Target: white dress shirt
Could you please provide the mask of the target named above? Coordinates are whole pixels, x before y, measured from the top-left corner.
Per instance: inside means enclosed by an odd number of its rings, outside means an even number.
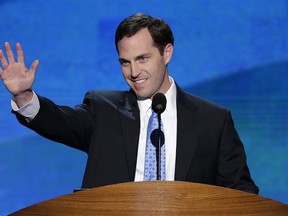
[[[173,79],[169,76],[171,85],[169,89],[166,93],[165,96],[167,100],[166,110],[161,114],[163,125],[165,137],[166,159],[166,181],[173,181],[175,173],[176,151],[177,124],[177,118],[176,95],[176,86]],[[146,150],[146,141],[148,122],[152,112],[151,107],[152,101],[149,99],[141,101],[138,101],[138,105],[140,110],[140,132],[138,146],[137,162],[136,167],[135,181],[143,181],[144,177],[145,152]]]

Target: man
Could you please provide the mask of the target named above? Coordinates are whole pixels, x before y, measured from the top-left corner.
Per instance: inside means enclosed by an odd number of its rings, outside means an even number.
[[[4,53],[0,50],[0,55],[2,66],[0,73],[3,83],[13,96],[12,103],[13,112],[21,123],[47,138],[81,150],[88,154],[87,164],[83,180],[82,187],[88,188],[123,182],[146,180],[144,166],[146,159],[145,153],[148,123],[151,115],[151,101],[154,95],[159,92],[165,94],[167,101],[167,106],[162,116],[165,139],[166,157],[165,180],[171,180],[197,182],[233,188],[257,194],[259,189],[254,183],[250,176],[243,145],[234,127],[230,111],[210,102],[184,92],[168,74],[168,64],[172,58],[174,39],[170,27],[163,20],[143,14],[135,14],[122,21],[116,30],[115,43],[124,78],[131,89],[127,91],[91,91],[86,94],[83,103],[73,108],[57,105],[32,91],[32,87],[39,61],[34,61],[29,71],[25,65],[23,51],[20,44],[16,44],[18,62],[15,62],[14,55],[8,42],[4,43],[8,59],[4,58]]]

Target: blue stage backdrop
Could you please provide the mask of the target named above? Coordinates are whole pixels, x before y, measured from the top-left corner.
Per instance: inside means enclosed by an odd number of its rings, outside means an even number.
[[[175,50],[173,59],[169,66],[170,75],[183,87],[190,92],[226,106],[232,111],[237,129],[245,145],[252,176],[260,188],[260,195],[283,202],[288,204],[288,147],[287,143],[288,97],[288,0],[282,0],[240,0],[211,0],[191,1],[153,0],[149,1],[75,0],[0,0],[0,41],[2,49],[4,41],[8,41],[15,47],[15,42],[21,42],[24,48],[28,66],[35,59],[41,60],[34,86],[36,92],[51,99],[58,104],[73,106],[81,102],[86,91],[90,89],[128,89],[122,76],[114,43],[115,28],[122,19],[136,12],[144,12],[165,19],[171,26],[175,35]],[[10,103],[11,95],[0,84],[0,100],[1,104],[0,117],[0,214],[4,215],[41,201],[72,192],[74,188],[80,187],[86,161],[86,154],[43,138],[31,131],[19,125],[11,111]]]

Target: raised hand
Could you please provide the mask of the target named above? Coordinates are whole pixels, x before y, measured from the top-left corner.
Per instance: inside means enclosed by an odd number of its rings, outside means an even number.
[[[14,96],[14,99],[18,106],[21,107],[25,104],[30,101],[33,95],[32,92],[32,86],[34,82],[35,78],[36,71],[39,64],[39,60],[35,60],[28,71],[27,66],[26,68],[24,57],[24,53],[20,43],[16,43],[17,59],[19,61],[15,61],[14,55],[9,43],[5,41],[4,45],[7,56],[7,60],[3,52],[4,51],[0,50],[0,61],[2,65],[0,68],[0,77],[8,91]]]

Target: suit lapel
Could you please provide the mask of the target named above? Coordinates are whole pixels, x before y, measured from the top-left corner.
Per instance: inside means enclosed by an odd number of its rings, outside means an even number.
[[[193,127],[194,129],[195,122],[193,122],[193,116],[195,116],[195,111],[197,108],[193,103],[190,98],[188,98],[186,93],[177,86],[177,145],[176,154],[175,177],[175,181],[184,181],[188,173],[191,162],[194,152],[195,146],[193,142],[196,138],[197,135],[193,132]]]
[[[136,164],[138,148],[139,137],[140,125],[140,115],[136,97],[131,90],[130,92],[128,92],[120,103],[119,110],[120,121],[122,133],[125,152],[126,152],[127,164],[129,171],[129,179],[134,182],[136,168]]]
[[[175,181],[184,181],[189,170],[194,151],[195,146],[193,143],[197,135],[193,131],[194,126],[196,122],[193,121],[195,113],[193,114],[197,108],[193,103],[190,98],[188,98],[186,93],[176,84],[177,88],[177,145],[176,154],[175,177]],[[136,97],[132,91],[128,92],[120,103],[119,109],[119,113],[124,146],[125,152],[126,152],[127,164],[129,171],[129,177],[131,181],[134,181],[135,176],[138,148],[140,125],[140,115]]]

